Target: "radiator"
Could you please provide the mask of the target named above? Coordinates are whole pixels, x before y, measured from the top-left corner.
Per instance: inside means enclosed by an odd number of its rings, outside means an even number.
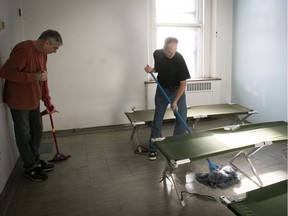
[[[191,92],[198,92],[211,91],[212,89],[212,84],[209,80],[209,82],[202,82],[192,83],[188,82],[186,85],[186,93]]]
[[[219,104],[220,102],[220,84],[221,80],[213,80],[209,81],[187,81],[186,88],[186,97],[187,105],[190,106],[204,105],[215,104]],[[153,109],[155,108],[154,103],[154,98],[157,85],[156,83],[146,83],[145,86],[145,91],[146,109]]]

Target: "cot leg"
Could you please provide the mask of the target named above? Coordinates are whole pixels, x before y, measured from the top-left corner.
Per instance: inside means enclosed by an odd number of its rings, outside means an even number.
[[[195,128],[198,123],[200,120],[200,118],[196,118],[195,122],[192,126],[192,130],[195,131]]]
[[[148,153],[148,149],[141,145],[137,145],[137,149],[135,151],[136,154],[145,155]]]
[[[174,171],[170,166],[166,166],[162,174],[162,179],[159,181],[162,182],[162,180],[165,185],[166,183],[166,179],[168,179],[173,185],[175,189],[175,191],[180,202],[183,207],[185,206],[185,203],[184,198],[180,189],[179,184],[182,185],[183,185],[179,178],[177,176]],[[172,183],[169,177],[170,176],[172,180]]]
[[[172,183],[169,178],[168,176],[169,174],[169,168],[167,167],[163,170],[162,175],[162,179],[160,180],[160,184],[163,180],[164,183],[166,183],[166,179],[167,179]]]
[[[177,176],[172,167],[168,166],[167,165],[162,174],[162,178],[160,181],[160,182],[164,181],[163,182],[166,187],[166,179],[168,179],[175,189],[175,191],[180,202],[183,207],[185,207],[186,204],[184,198],[184,194],[188,195],[188,197],[186,197],[186,199],[193,196],[199,198],[204,199],[208,199],[206,200],[217,202],[217,200],[213,197],[208,195],[204,195],[197,193],[193,193],[189,192],[185,189],[186,190],[181,190],[181,184],[182,186],[184,185],[181,181]],[[169,177],[171,177],[172,181],[171,183],[171,181]]]
[[[255,148],[250,151],[247,155],[242,151],[241,151],[235,155],[231,161],[230,160],[230,165],[232,166],[239,171],[249,179],[254,182],[257,186],[262,187],[263,185],[263,183],[258,174],[250,158],[252,156],[258,151],[262,148],[260,146],[259,148]],[[249,175],[234,164],[232,163],[237,159],[241,156],[242,154],[248,163],[254,175],[258,181],[258,182],[251,178]]]
[[[133,131],[131,137],[132,140],[133,136],[135,136],[135,140],[137,145],[137,149],[135,151],[136,154],[146,155],[148,151],[148,149],[143,146],[142,147],[139,143],[138,136],[138,131],[139,127],[137,125],[133,127]]]
[[[133,137],[136,133],[138,127],[137,126],[133,126],[132,135],[131,133],[130,140],[134,139],[133,138]]]
[[[253,114],[254,113],[248,113],[250,114],[246,114],[243,118],[241,115],[234,115],[236,116],[236,120],[232,123],[232,125],[237,124],[239,121],[241,124],[245,124],[245,120]]]
[[[173,173],[172,171],[171,176],[175,190],[178,198],[182,206],[184,207],[185,205],[184,197],[181,192],[179,185],[179,183],[182,184],[182,183],[178,178],[174,172]]]

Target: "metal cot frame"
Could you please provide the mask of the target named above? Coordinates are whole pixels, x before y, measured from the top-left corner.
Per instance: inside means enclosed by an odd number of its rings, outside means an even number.
[[[246,119],[252,115],[258,113],[258,112],[249,108],[233,103],[228,103],[224,104],[218,104],[197,106],[187,107],[187,120],[196,120],[192,125],[192,130],[194,131],[196,126],[199,122],[202,119],[215,116],[224,116],[231,115],[236,117],[234,121],[231,122],[232,125],[238,123],[244,124]],[[133,128],[132,133],[130,139],[132,140],[134,136],[137,147],[134,153],[141,154],[146,154],[148,149],[140,145],[138,137],[138,133],[139,127],[153,121],[154,115],[154,109],[142,110],[136,110],[133,107],[131,111],[126,111],[125,114],[130,122]],[[173,111],[168,107],[163,120],[172,120],[176,118]]]
[[[239,125],[213,129],[205,131],[174,137],[160,138],[155,140],[155,144],[167,159],[167,164],[162,174],[162,180],[165,182],[168,177],[170,176],[173,182],[174,187],[182,206],[185,206],[184,194],[194,195],[186,191],[180,189],[181,182],[177,177],[175,170],[181,165],[189,163],[193,161],[232,152],[239,151],[232,159],[230,162],[231,165],[246,176],[261,188],[263,184],[251,160],[251,157],[264,147],[276,143],[287,140],[287,122],[278,121],[280,122],[273,122]],[[238,168],[233,162],[242,155],[245,157],[255,177],[257,178],[258,182],[253,180],[248,174]],[[243,149],[251,149],[249,153],[245,154]]]

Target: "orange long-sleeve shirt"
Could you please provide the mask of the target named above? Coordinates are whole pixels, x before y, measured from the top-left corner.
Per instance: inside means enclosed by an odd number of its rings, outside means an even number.
[[[42,82],[36,80],[35,73],[42,70],[46,71],[47,55],[37,50],[35,46],[31,40],[18,43],[11,52],[10,56],[6,62],[0,70],[0,77],[5,79],[3,95],[3,100],[9,107],[13,109],[24,110],[31,110],[35,109],[40,105],[40,101],[42,97]]]

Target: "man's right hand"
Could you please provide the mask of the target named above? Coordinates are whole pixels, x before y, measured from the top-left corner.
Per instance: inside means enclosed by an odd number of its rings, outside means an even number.
[[[48,74],[47,71],[39,71],[35,73],[36,79],[36,80],[41,81],[46,81],[47,79]]]
[[[145,68],[143,69],[148,73],[154,72],[153,71],[154,69],[149,65],[147,64]]]

